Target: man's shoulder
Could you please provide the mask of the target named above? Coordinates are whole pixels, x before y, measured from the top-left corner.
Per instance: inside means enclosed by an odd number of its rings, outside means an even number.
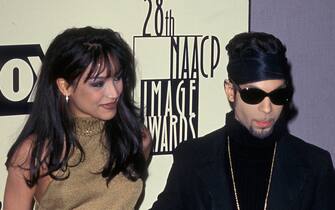
[[[313,164],[316,163],[325,163],[331,161],[331,157],[329,152],[313,144],[307,142],[300,138],[293,135],[289,134],[286,142],[289,144],[290,149],[293,149],[295,154],[299,156],[303,159]]]
[[[225,137],[224,139],[225,133],[225,127],[222,127],[207,134],[201,137],[183,142],[177,147],[174,153],[174,156],[183,156],[183,158],[187,158],[188,157],[192,158],[203,157],[203,158],[209,155],[212,155],[218,151],[224,145]]]
[[[303,150],[307,150],[306,151],[318,154],[324,154],[329,153],[326,150],[319,147],[313,144],[309,143],[302,139],[298,137],[291,134],[288,135],[289,141],[289,143],[293,144],[296,147]]]

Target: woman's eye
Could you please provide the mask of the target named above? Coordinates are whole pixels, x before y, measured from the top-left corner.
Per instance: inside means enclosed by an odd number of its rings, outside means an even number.
[[[122,73],[120,72],[114,76],[113,79],[114,81],[118,81],[122,79]]]
[[[121,75],[120,77],[113,77],[113,81],[118,81],[122,79]]]
[[[102,81],[94,81],[96,82],[92,82],[89,84],[93,87],[103,87],[104,86],[104,82]]]

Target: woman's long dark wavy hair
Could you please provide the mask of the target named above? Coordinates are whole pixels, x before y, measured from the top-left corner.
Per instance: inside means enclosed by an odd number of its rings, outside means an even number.
[[[135,104],[133,96],[136,80],[135,65],[131,49],[118,33],[110,29],[98,29],[90,27],[67,29],[52,41],[44,57],[35,92],[35,99],[31,113],[22,131],[8,153],[8,158],[6,162],[7,167],[11,166],[11,159],[17,150],[30,136],[34,136],[32,144],[30,161],[28,169],[30,176],[26,178],[27,186],[33,187],[41,176],[49,175],[55,179],[62,179],[52,173],[59,170],[65,171],[68,167],[68,161],[74,149],[79,148],[83,158],[84,152],[77,139],[75,134],[73,117],[70,112],[64,97],[58,89],[56,82],[57,78],[63,78],[71,85],[75,85],[88,67],[90,72],[85,80],[91,75],[99,75],[103,70],[98,63],[102,63],[106,66],[112,66],[110,57],[116,58],[119,63],[120,72],[123,83],[123,91],[119,99],[117,113],[114,118],[105,122],[104,128],[107,146],[109,153],[108,160],[101,172],[102,176],[106,178],[108,184],[114,176],[121,172],[130,180],[136,180],[146,174],[146,164],[142,149],[142,135],[141,130],[143,125],[138,114],[138,109]],[[47,167],[47,173],[41,175],[41,167],[45,163]]]

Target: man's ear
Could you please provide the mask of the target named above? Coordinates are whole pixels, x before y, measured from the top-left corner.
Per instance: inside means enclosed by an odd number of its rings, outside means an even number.
[[[233,84],[227,79],[224,82],[224,87],[227,98],[229,101],[229,102],[233,103],[235,99],[235,92]]]
[[[60,92],[65,96],[70,96],[72,92],[72,88],[67,81],[63,78],[58,78],[56,81],[57,86]]]

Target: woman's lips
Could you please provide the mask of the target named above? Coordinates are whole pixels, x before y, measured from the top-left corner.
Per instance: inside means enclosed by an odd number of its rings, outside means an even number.
[[[116,108],[117,104],[116,102],[112,103],[114,102],[110,103],[100,105],[103,107],[103,108],[111,110]]]

